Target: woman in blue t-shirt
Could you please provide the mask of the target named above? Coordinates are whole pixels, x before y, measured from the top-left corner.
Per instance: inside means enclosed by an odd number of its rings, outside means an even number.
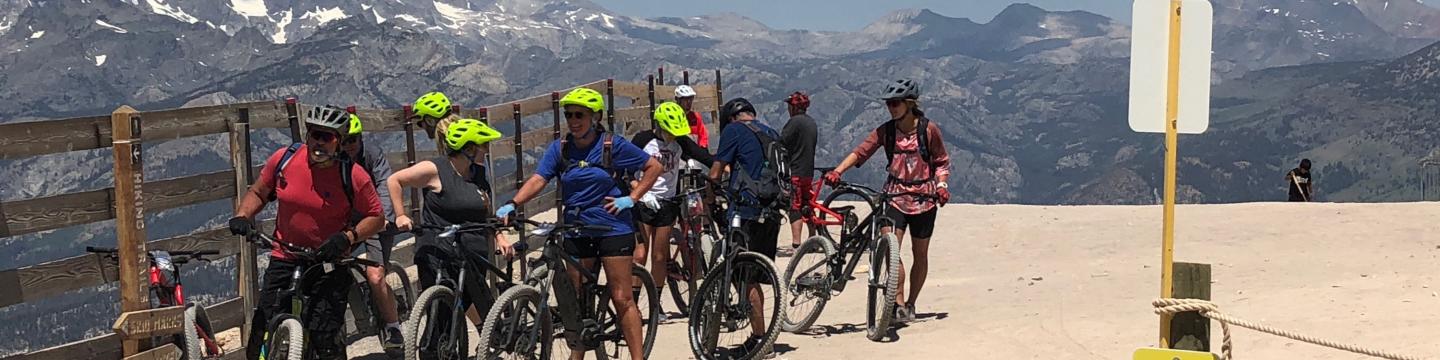
[[[584,266],[593,270],[598,257],[604,269],[613,305],[620,317],[620,324],[633,359],[638,360],[644,355],[640,316],[632,295],[632,257],[636,242],[631,208],[647,193],[663,170],[662,165],[641,149],[622,138],[605,132],[597,124],[605,107],[603,96],[595,90],[580,87],[560,100],[570,133],[565,140],[552,142],[541,158],[535,174],[522,186],[513,199],[497,210],[497,218],[506,218],[518,207],[533,199],[550,181],[558,176],[565,208],[561,216],[562,222],[609,226],[610,231],[590,232],[566,239],[572,249],[571,254],[581,259]],[[617,175],[644,171],[636,187],[623,194]],[[573,284],[579,284],[579,274],[573,269],[567,269]]]

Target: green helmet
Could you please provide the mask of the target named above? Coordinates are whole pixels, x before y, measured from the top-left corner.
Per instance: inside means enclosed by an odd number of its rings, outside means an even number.
[[[428,116],[434,118],[442,118],[449,114],[451,102],[442,92],[428,92],[415,101],[412,112],[416,115]]]
[[[655,110],[653,115],[659,127],[672,135],[677,137],[690,135],[691,131],[688,120],[682,107],[676,103],[667,101],[659,105]]]
[[[605,104],[603,96],[597,91],[587,88],[578,88],[565,95],[559,102],[560,106],[577,105],[588,108],[597,113],[603,112],[605,108]]]
[[[349,127],[348,135],[353,136],[360,135],[363,130],[363,125],[359,117],[354,114],[350,114]]]
[[[482,145],[500,138],[502,134],[484,123],[474,119],[462,119],[448,125],[446,132],[445,142],[449,149],[456,151],[463,149],[468,144],[473,143],[477,145]]]

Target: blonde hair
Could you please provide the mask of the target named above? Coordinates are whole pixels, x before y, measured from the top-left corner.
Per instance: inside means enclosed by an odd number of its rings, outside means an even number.
[[[446,131],[450,123],[460,120],[459,115],[453,112],[440,120],[436,123],[434,137],[435,144],[436,144],[438,153],[445,154],[448,149],[444,141],[444,140],[447,135]]]

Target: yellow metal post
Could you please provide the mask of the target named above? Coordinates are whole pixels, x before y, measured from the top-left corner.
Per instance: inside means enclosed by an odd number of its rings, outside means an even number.
[[[1161,297],[1168,298],[1173,296],[1173,263],[1175,210],[1177,147],[1178,138],[1177,129],[1179,80],[1180,64],[1181,0],[1171,0],[1169,15],[1169,36],[1166,109],[1166,145],[1164,176],[1163,228]],[[1160,348],[1169,348],[1171,344],[1169,337],[1171,316],[1161,314],[1160,319]]]

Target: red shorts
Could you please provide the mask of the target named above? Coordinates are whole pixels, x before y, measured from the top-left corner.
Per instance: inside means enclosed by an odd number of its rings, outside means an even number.
[[[805,177],[792,177],[791,182],[796,192],[792,198],[791,212],[799,212],[810,207],[811,203],[815,201],[816,197],[813,178]]]

